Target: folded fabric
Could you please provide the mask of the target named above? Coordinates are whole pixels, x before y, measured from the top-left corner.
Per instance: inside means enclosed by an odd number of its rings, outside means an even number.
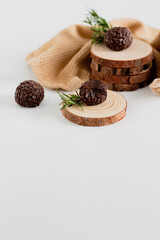
[[[43,85],[48,88],[55,89],[61,89],[70,91],[79,88],[82,83],[90,78],[89,60],[89,56],[91,44],[91,40],[92,32],[87,26],[83,25],[73,25],[63,30],[53,38],[38,49],[27,56],[26,60],[32,69],[36,76],[39,82]],[[147,26],[141,22],[135,19],[126,18],[122,19],[117,19],[110,22],[114,26],[121,26],[128,27],[132,32],[134,38],[142,40],[150,44],[153,48],[154,60],[154,64],[156,75],[156,77],[160,77],[160,30]]]

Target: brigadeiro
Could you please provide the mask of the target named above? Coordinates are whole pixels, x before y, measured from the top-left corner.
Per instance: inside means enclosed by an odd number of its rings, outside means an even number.
[[[130,30],[128,28],[124,27],[115,27],[110,29],[109,29],[106,33],[104,37],[104,44],[109,48],[115,51],[120,51],[126,49],[131,45],[132,41],[132,34]]]
[[[89,80],[85,82],[84,82],[80,88],[79,90],[79,94],[83,102],[87,105],[96,105],[101,103],[106,100],[107,96],[107,88],[106,84],[98,80]]]
[[[27,107],[35,107],[39,106],[42,101],[44,97],[44,90],[42,86],[38,83],[32,80],[28,80],[20,83],[20,85],[16,88],[15,95],[15,100],[20,106]]]

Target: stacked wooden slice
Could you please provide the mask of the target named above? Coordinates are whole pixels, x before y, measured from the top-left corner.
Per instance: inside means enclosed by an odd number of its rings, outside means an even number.
[[[129,48],[122,51],[117,52],[112,50],[108,48],[103,44],[92,45],[91,50],[91,79],[101,80],[107,83],[108,89],[116,91],[132,91],[145,86],[151,83],[153,79],[153,70],[152,66],[153,54],[152,49],[150,45],[142,41],[134,39],[132,44]]]

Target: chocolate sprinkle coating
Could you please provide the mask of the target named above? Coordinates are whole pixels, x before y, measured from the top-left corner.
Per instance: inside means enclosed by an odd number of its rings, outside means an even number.
[[[128,28],[124,27],[115,27],[108,30],[104,37],[104,44],[109,48],[115,51],[120,51],[128,48],[131,44],[133,39],[132,38],[132,34],[130,30]]]
[[[107,96],[107,88],[106,84],[98,80],[89,80],[82,84],[82,86],[80,88],[79,94],[83,102],[87,105],[96,105],[101,103],[106,100]]]
[[[15,95],[15,100],[20,106],[27,107],[36,107],[40,104],[44,97],[44,90],[42,86],[38,83],[32,80],[26,80],[28,81],[24,81],[16,88]]]

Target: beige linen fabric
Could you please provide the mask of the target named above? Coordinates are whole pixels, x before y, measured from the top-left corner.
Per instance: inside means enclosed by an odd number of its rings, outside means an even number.
[[[26,60],[35,74],[39,82],[43,85],[48,88],[55,89],[61,89],[70,91],[79,88],[81,84],[85,81],[89,79],[90,75],[89,64],[89,55],[91,43],[90,39],[92,34],[91,30],[87,26],[81,25],[72,25],[62,31],[38,49],[27,56]],[[160,30],[144,25],[143,23],[135,19],[125,18],[123,19],[118,19],[111,21],[113,26],[123,26],[127,27],[132,31],[134,38],[140,39],[150,44],[153,48],[155,69],[156,73],[156,77],[160,77]]]

